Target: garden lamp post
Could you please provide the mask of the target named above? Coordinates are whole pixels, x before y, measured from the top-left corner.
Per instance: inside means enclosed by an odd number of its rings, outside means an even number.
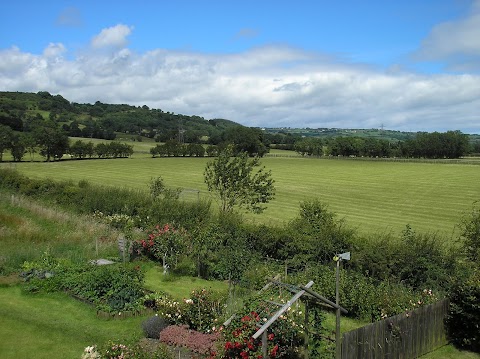
[[[336,332],[335,336],[336,348],[336,359],[341,359],[341,347],[340,324],[340,317],[339,294],[339,272],[340,262],[343,260],[350,260],[350,252],[346,252],[344,253],[335,255],[334,260],[336,263],[336,303],[337,307],[336,312]]]

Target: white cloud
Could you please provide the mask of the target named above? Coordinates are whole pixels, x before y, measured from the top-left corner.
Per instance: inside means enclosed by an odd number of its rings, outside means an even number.
[[[217,117],[226,118],[248,126],[295,127],[379,128],[382,124],[388,129],[415,131],[419,130],[438,131],[457,129],[470,133],[480,133],[480,123],[477,116],[480,105],[480,76],[475,74],[422,75],[403,71],[384,72],[374,68],[349,64],[324,55],[281,46],[259,47],[243,53],[214,55],[158,49],[139,54],[120,46],[132,28],[119,25],[102,31],[97,40],[104,44],[117,44],[117,48],[107,52],[93,50],[76,57],[63,56],[66,49],[62,44],[50,44],[41,55],[26,53],[15,47],[0,51],[0,88],[4,90],[36,92],[42,90],[60,94],[71,101],[92,103],[96,101],[142,105],[185,114],[202,116],[208,119]]]
[[[126,37],[130,34],[134,27],[127,26],[122,24],[117,25],[109,28],[104,29],[97,35],[92,39],[91,44],[94,48],[102,48],[109,47],[122,48],[127,45],[127,41]]]
[[[461,71],[480,70],[480,0],[473,1],[471,11],[467,17],[453,21],[444,22],[437,25],[432,29],[430,33],[423,41],[420,47],[414,55],[415,58],[425,61],[447,61],[451,69]]]
[[[63,44],[61,43],[49,43],[49,45],[44,49],[43,53],[44,57],[49,58],[58,58],[62,56],[62,54],[66,52],[67,50]]]

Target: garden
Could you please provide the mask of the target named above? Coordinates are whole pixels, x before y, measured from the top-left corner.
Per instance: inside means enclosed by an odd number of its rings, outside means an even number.
[[[356,254],[340,270],[340,303],[348,312],[347,329],[407,311],[447,297],[453,298],[455,314],[450,321],[453,328],[463,327],[450,333],[452,342],[462,348],[478,351],[478,333],[473,326],[478,318],[479,275],[477,267],[479,251],[478,231],[480,220],[478,208],[474,207],[459,224],[459,235],[456,241],[446,241],[437,233],[422,233],[407,225],[400,233],[381,233],[366,237],[351,227],[319,200],[312,199],[301,202],[297,216],[283,225],[270,226],[246,221],[235,211],[214,211],[210,201],[182,201],[177,190],[167,187],[161,178],[152,179],[148,191],[94,185],[86,181],[57,181],[29,178],[9,169],[0,169],[2,254],[0,268],[2,279],[20,274],[21,282],[3,283],[1,289],[4,303],[37,301],[57,302],[59,306],[89,308],[81,315],[94,317],[88,325],[79,324],[80,340],[75,345],[76,355],[63,347],[66,357],[102,358],[166,358],[179,355],[202,358],[262,358],[261,340],[251,339],[258,327],[270,318],[278,306],[287,302],[292,295],[291,288],[313,280],[314,290],[333,301],[335,297],[335,254],[350,251]],[[268,357],[301,358],[307,349],[313,358],[332,357],[335,333],[331,315],[322,307],[309,303],[307,316],[305,302],[298,302],[269,328],[267,337]],[[16,335],[6,329],[15,322],[15,317],[5,311],[2,325],[5,336]],[[49,334],[56,324],[47,316],[39,318],[37,331],[43,321]],[[287,287],[264,286],[278,274]],[[4,352],[6,357],[16,357],[10,345]],[[108,259],[112,264],[98,265],[97,259]],[[13,313],[28,322],[18,307]],[[48,307],[40,307],[38,316],[49,312]],[[118,238],[127,243],[119,249]],[[122,328],[135,328],[126,334]],[[181,288],[187,277],[191,282]],[[20,327],[29,336],[27,327]]]

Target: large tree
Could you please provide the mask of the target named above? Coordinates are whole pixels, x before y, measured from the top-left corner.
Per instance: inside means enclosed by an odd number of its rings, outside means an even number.
[[[33,135],[40,150],[40,154],[45,157],[47,161],[59,159],[67,152],[69,148],[69,144],[68,137],[63,130],[58,127],[55,122],[46,120],[43,124],[37,125],[33,131]]]
[[[0,123],[0,161],[2,161],[4,151],[11,148],[14,135],[13,131],[9,126],[1,125]]]
[[[228,143],[233,144],[233,151],[235,155],[242,152],[247,152],[249,156],[253,157],[256,156],[263,157],[268,151],[268,150],[264,143],[263,134],[261,130],[257,128],[252,128],[241,126],[237,126],[226,130],[224,136],[224,140]]]
[[[220,203],[220,210],[223,212],[232,212],[235,207],[242,208],[255,213],[260,213],[267,207],[263,206],[270,201],[274,196],[275,191],[274,182],[271,176],[271,171],[265,171],[265,167],[260,167],[259,157],[249,158],[246,152],[240,153],[234,157],[232,155],[232,147],[230,146],[223,151],[213,160],[207,163],[204,175],[205,182],[209,191],[215,194]]]

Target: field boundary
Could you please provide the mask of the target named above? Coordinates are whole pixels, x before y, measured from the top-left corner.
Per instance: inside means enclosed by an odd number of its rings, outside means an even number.
[[[407,359],[416,358],[447,344],[444,320],[448,312],[449,304],[448,299],[444,299],[436,303],[403,313],[343,334],[342,343],[342,359],[385,358],[394,358]]]

